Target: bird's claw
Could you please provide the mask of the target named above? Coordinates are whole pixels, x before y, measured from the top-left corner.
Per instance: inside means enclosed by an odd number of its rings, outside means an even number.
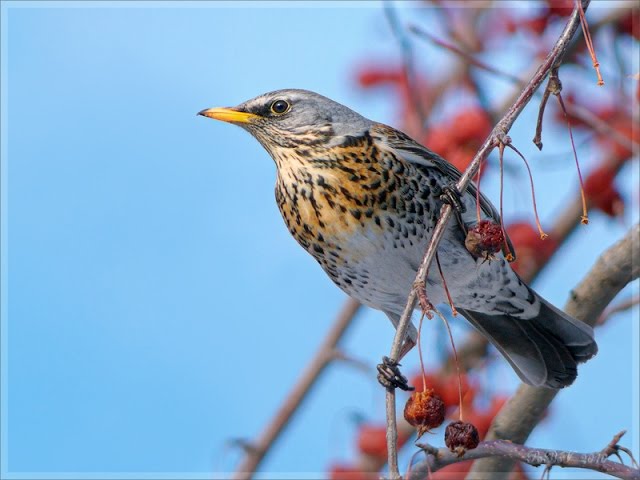
[[[461,214],[466,212],[466,207],[461,199],[462,196],[456,185],[453,183],[448,185],[441,187],[440,200],[450,205],[457,212]]]
[[[461,215],[466,212],[466,207],[462,201],[462,196],[455,183],[451,183],[451,184],[439,187],[436,194],[442,202],[451,206],[454,214],[458,223],[465,235],[467,234],[467,228]]]
[[[382,363],[377,365],[378,375],[377,377],[380,384],[384,387],[388,389],[400,388],[401,390],[408,391],[414,390],[414,388],[409,385],[406,377],[400,372],[399,368],[400,364],[392,360],[389,357],[383,356]]]

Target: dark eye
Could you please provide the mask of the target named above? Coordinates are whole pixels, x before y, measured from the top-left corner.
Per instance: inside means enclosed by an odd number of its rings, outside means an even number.
[[[272,103],[271,107],[271,111],[276,114],[280,115],[285,113],[290,109],[290,105],[287,101],[283,100],[277,100]]]

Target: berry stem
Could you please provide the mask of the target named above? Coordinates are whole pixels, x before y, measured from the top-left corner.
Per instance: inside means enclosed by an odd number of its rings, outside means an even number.
[[[518,154],[523,161],[527,169],[528,174],[529,178],[532,195],[532,200],[535,219],[536,224],[541,239],[543,240],[549,236],[545,233],[542,228],[537,209],[536,197],[535,193],[534,182],[532,176],[531,170],[528,162],[524,156],[517,148],[510,144],[509,147]]]
[[[503,235],[503,243],[505,248],[506,256],[507,261],[512,261],[514,257],[512,252],[507,241],[507,236],[506,231],[504,226],[503,215],[503,201],[504,179],[504,164],[503,160],[504,154],[504,143],[501,142],[498,146],[499,154],[500,187],[499,209],[500,221],[500,225]]]
[[[423,388],[422,391],[426,391],[426,375],[423,358],[421,342],[421,335],[423,322],[425,315],[424,311],[420,317],[417,338],[417,343],[421,372]]]
[[[438,315],[443,321],[446,327],[452,348],[454,356],[454,362],[456,367],[458,383],[459,409],[459,420],[463,422],[463,412],[462,389],[462,384],[461,375],[458,357],[450,326],[446,318],[437,310],[435,310]]]
[[[438,253],[436,252],[435,258],[440,275],[443,282],[443,286],[450,306],[452,310],[452,313],[455,317],[458,314],[454,304],[448,288],[446,280],[443,273],[439,259]]]
[[[575,161],[578,174],[579,181],[582,206],[582,211],[581,224],[587,224],[589,223],[587,206],[585,193],[584,188],[584,184],[579,163],[572,130],[571,123],[566,110],[564,102],[560,93],[557,93],[557,97],[564,114],[567,124],[571,143]]]
[[[478,165],[477,177],[476,184],[476,209],[477,221],[480,222],[481,220],[481,213],[480,190],[480,185],[482,165],[482,160]]]

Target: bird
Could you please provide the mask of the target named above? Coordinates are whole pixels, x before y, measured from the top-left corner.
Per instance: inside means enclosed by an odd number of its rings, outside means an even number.
[[[448,191],[461,174],[452,164],[397,129],[368,119],[347,107],[315,92],[298,89],[282,89],[257,96],[234,107],[203,109],[198,115],[234,124],[249,132],[271,156],[276,166],[275,198],[285,224],[292,236],[319,264],[337,286],[360,303],[383,312],[397,328],[425,250],[430,240]],[[448,298],[443,279],[455,309],[498,349],[522,381],[530,385],[558,389],[571,385],[577,376],[577,365],[598,353],[592,328],[563,312],[544,299],[523,281],[511,267],[503,250],[484,258],[474,255],[465,245],[465,231],[479,223],[476,204],[479,197],[481,220],[501,225],[500,214],[472,181],[463,192],[458,192],[456,214],[458,221],[450,220],[436,251],[443,275],[431,267],[425,283],[426,296],[433,305],[445,303]],[[409,350],[416,342],[417,330],[411,323],[405,343]],[[514,250],[507,236],[505,242]]]

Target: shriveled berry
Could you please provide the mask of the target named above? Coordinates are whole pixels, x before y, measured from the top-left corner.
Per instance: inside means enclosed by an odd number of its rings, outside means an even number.
[[[438,427],[444,422],[445,416],[445,405],[440,396],[434,393],[433,389],[426,389],[425,391],[419,392],[413,392],[407,401],[404,410],[404,416],[408,423],[415,427],[418,432],[418,438],[427,432]]]
[[[470,253],[476,258],[482,258],[487,259],[493,254],[501,250],[504,243],[504,238],[501,226],[489,220],[482,220],[473,227],[469,229],[465,240],[465,246]]]
[[[455,421],[446,426],[445,433],[445,444],[449,449],[460,457],[468,450],[475,449],[479,443],[479,434],[477,429],[473,424],[460,421]]]

